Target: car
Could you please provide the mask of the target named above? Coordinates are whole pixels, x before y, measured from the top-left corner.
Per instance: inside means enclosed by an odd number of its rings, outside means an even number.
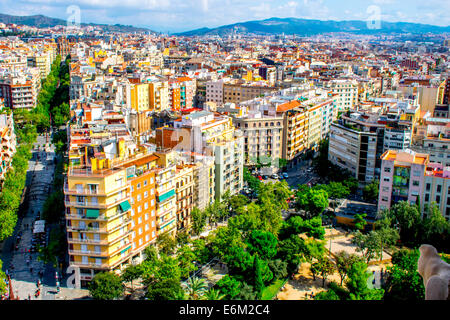
[[[260,176],[257,176],[257,178],[261,181],[264,179]]]
[[[273,179],[279,179],[279,176],[276,174],[274,174],[270,177]]]
[[[289,178],[289,175],[287,173],[283,173],[282,176],[285,178]]]

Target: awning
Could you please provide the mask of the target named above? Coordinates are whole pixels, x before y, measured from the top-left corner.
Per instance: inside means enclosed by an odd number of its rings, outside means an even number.
[[[99,209],[87,209],[86,212],[86,217],[89,218],[98,218],[99,216]]]
[[[131,248],[131,246],[128,246],[128,247],[122,250],[121,249],[121,254],[122,254]]]
[[[131,207],[130,202],[129,204],[128,200],[125,201],[121,203],[120,202],[120,207],[122,210],[124,212],[130,209]]]

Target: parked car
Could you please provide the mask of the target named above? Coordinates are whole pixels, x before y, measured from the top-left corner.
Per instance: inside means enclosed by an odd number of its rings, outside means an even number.
[[[264,180],[267,180],[268,178],[267,174],[266,176],[265,174],[263,177]]]
[[[256,177],[261,181],[264,179],[260,176]]]
[[[281,174],[283,175],[282,176],[287,179],[288,177],[289,179],[289,175],[285,172]]]
[[[273,179],[279,179],[279,176],[276,174],[274,174],[270,177]]]

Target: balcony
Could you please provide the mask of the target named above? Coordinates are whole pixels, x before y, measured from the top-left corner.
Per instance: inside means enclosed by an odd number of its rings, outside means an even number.
[[[70,264],[71,265],[83,268],[84,267],[89,267],[97,269],[109,269],[112,267],[107,263],[99,264],[87,262],[88,263],[84,263],[80,261],[79,262],[73,261],[71,261]]]
[[[120,199],[115,199],[114,202],[110,203],[103,203],[88,201],[86,200],[82,202],[76,201],[73,202],[69,200],[69,201],[65,200],[65,206],[68,207],[81,207],[101,209],[107,209],[116,206],[125,201],[129,200],[129,194],[125,197]]]
[[[102,253],[102,251],[82,250],[72,250],[68,249],[69,255],[82,255],[97,256],[101,256],[106,257],[110,255],[108,253],[104,251]]]
[[[71,243],[89,244],[95,244],[106,245],[108,244],[108,240],[104,239],[105,240],[98,240],[90,238],[85,239],[75,238],[68,238],[68,242]]]
[[[174,216],[174,217],[170,219],[163,222],[158,222],[157,227],[158,231],[159,230],[174,222],[175,220],[176,222],[176,216]]]

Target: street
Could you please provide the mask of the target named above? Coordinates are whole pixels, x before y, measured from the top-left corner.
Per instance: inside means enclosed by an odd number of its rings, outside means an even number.
[[[28,195],[25,201],[29,201],[27,210],[23,217],[19,216],[14,233],[11,237],[5,240],[1,254],[3,263],[3,270],[8,272],[11,276],[13,290],[15,295],[21,299],[42,300],[53,300],[58,298],[58,294],[56,285],[55,268],[50,264],[46,265],[42,262],[38,260],[38,252],[29,252],[32,246],[33,230],[33,225],[36,220],[40,220],[44,202],[52,191],[53,182],[53,178],[55,167],[54,161],[55,153],[54,146],[48,143],[44,135],[39,135],[32,151],[32,157],[29,162],[26,181],[26,185],[28,189]],[[48,238],[52,226],[46,225],[45,244],[48,244]],[[41,282],[40,296],[35,296],[38,278]],[[38,276],[41,271],[42,277]]]

